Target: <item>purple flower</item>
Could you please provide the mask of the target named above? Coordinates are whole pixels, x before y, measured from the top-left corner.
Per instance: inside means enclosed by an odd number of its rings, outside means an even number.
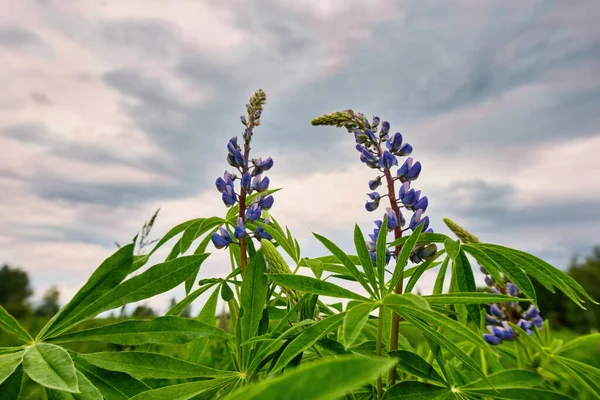
[[[245,227],[243,219],[244,218],[238,217],[236,227],[234,231],[234,237],[239,240],[240,239],[245,236]]]
[[[374,143],[377,143],[377,138],[371,129],[367,128],[365,131],[366,134],[369,140]]]
[[[504,319],[505,317],[504,313],[501,310],[498,306],[497,304],[493,304],[490,306],[490,310],[491,314],[500,319]]]
[[[267,210],[271,208],[274,202],[274,200],[273,196],[269,195],[268,195],[264,197],[262,197],[259,201],[259,205],[262,209]]]
[[[483,337],[486,342],[491,345],[497,345],[501,343],[502,341],[502,339],[494,335],[490,334],[484,334]]]
[[[227,185],[223,178],[219,177],[216,181],[215,184],[218,191],[222,193],[225,189],[226,190]]]
[[[254,168],[252,172],[252,176],[255,176],[271,169],[274,164],[274,163],[271,157],[269,157],[263,161],[261,158],[256,159],[252,159],[252,162],[254,166]]]
[[[368,166],[375,169],[379,167],[379,165],[378,158],[367,149],[365,148],[361,151],[361,155],[360,157],[361,161],[365,163]]]
[[[429,218],[428,216],[422,217],[423,211],[424,210],[417,210],[413,215],[410,222],[409,227],[410,229],[414,231],[420,224],[423,224],[423,230],[427,230],[427,229],[429,225]]]
[[[365,203],[365,209],[370,212],[374,211],[378,208],[379,204],[379,200],[375,200],[375,201]]]
[[[538,328],[542,328],[543,324],[543,320],[541,316],[539,315],[537,315],[532,321],[533,324]]]
[[[402,145],[402,140],[403,140],[402,136],[400,132],[396,132],[386,143],[386,145],[390,152],[395,154],[400,148]]]
[[[389,152],[390,151],[385,150],[382,155],[379,162],[380,167],[385,169],[389,169],[393,166],[398,164],[398,162],[395,156]]]
[[[246,210],[246,214],[245,215],[247,220],[253,222],[257,220],[261,217],[262,213],[262,209],[261,208],[257,202],[255,202]]]
[[[244,173],[241,179],[241,186],[246,192],[251,193],[252,189],[251,188],[251,183],[252,179],[250,173],[246,172],[247,173]]]
[[[396,212],[391,208],[390,207],[386,208],[386,213],[383,218],[387,217],[388,221],[388,231],[393,231],[398,225],[398,220]]]
[[[414,205],[414,209],[420,209],[424,211],[425,212],[428,206],[428,200],[427,196],[424,196],[424,197],[418,200]],[[420,196],[420,191],[416,192],[418,193],[417,198],[419,194]]]
[[[227,207],[229,207],[235,204],[237,200],[237,197],[231,185],[227,185],[225,190],[222,193],[222,200]]]
[[[367,193],[367,196],[372,200],[377,200],[381,197],[379,193],[377,192],[370,192],[372,193]]]
[[[539,316],[539,312],[537,308],[535,306],[531,305],[522,315],[524,319],[531,320]]]
[[[390,129],[390,123],[387,121],[383,121],[381,124],[381,126],[380,135],[383,136],[388,134]]]
[[[494,282],[492,278],[488,275],[486,275],[484,279],[485,282],[487,286],[492,287],[494,284]]]
[[[529,321],[524,319],[520,319],[517,324],[518,327],[524,330],[528,330],[531,329],[532,325],[532,322]]]
[[[381,177],[377,177],[376,179],[372,180],[370,180],[368,184],[370,189],[372,190],[376,190],[381,184]]]
[[[412,146],[409,144],[407,143],[403,145],[397,153],[398,156],[406,156],[411,154],[413,150]]]
[[[269,185],[270,181],[268,177],[264,177],[261,181],[261,175],[259,174],[254,177],[252,181],[251,188],[259,192],[263,192],[267,190]]]
[[[485,318],[485,320],[486,324],[491,325],[499,325],[500,323],[500,321],[493,317],[493,316],[486,313]]]
[[[260,239],[272,240],[273,239],[271,235],[267,232],[266,232],[262,226],[258,225],[255,231],[255,236],[256,236]],[[268,225],[269,221],[268,219],[264,219],[263,222],[266,225]]]
[[[421,171],[421,164],[417,161],[413,166],[413,158],[409,156],[405,161],[401,167],[397,170],[397,175],[401,182],[405,182],[410,181],[417,179]]]
[[[507,282],[508,294],[511,296],[515,297],[519,294],[519,290],[513,283],[509,282],[508,284]]]
[[[232,239],[228,231],[222,227],[219,228],[219,233],[213,233],[211,237],[211,239],[214,245],[217,249],[225,248],[226,247],[231,243],[232,243]]]

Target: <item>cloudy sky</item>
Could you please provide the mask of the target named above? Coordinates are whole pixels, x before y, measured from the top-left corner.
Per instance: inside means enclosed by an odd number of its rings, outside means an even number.
[[[310,126],[311,118],[327,112],[349,108],[389,120],[415,148],[413,156],[424,164],[417,186],[429,197],[433,229],[447,233],[441,218],[450,217],[485,240],[529,251],[563,268],[574,254],[584,255],[600,240],[600,7],[599,1],[368,1],[330,0],[199,1],[107,0],[0,0],[0,261],[24,267],[30,274],[37,298],[52,284],[58,284],[66,301],[101,261],[115,250],[114,241],[127,242],[158,206],[162,208],[153,234],[158,238],[174,225],[188,219],[225,213],[213,180],[225,170],[226,141],[241,132],[239,118],[250,95],[259,87],[265,90],[269,99],[253,144],[254,156],[271,156],[275,161],[270,182],[285,189],[277,194],[273,214],[293,231],[307,257],[325,254],[310,232],[323,233],[350,251],[353,225],[358,221],[366,231],[375,217],[363,211],[367,184],[373,173],[358,161],[352,137],[340,129]],[[201,269],[202,276],[223,275],[228,271],[227,258],[217,250]],[[432,277],[428,275],[419,288],[427,292]],[[159,309],[167,299],[158,299],[153,304]]]

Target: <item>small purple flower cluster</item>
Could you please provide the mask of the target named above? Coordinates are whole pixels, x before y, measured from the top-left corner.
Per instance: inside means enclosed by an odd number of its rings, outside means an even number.
[[[399,158],[409,156],[413,150],[411,145],[403,142],[403,138],[400,131],[390,135],[390,123],[374,116],[371,122],[361,113],[352,114],[352,121],[343,124],[349,132],[354,135],[356,143],[356,149],[360,154],[360,160],[370,168],[379,170],[382,174],[369,181],[368,186],[372,192],[367,194],[369,199],[364,206],[368,212],[376,211],[383,197],[389,197],[391,207],[387,207],[383,218],[387,219],[387,228],[389,232],[396,231],[398,237],[405,231],[414,230],[421,224],[423,232],[434,232],[429,226],[429,217],[424,215],[428,205],[428,196],[421,197],[421,191],[411,188],[411,183],[419,177],[422,167],[419,161],[414,161],[412,157],[406,158],[394,175],[390,170],[395,166],[399,165]],[[419,262],[432,257],[437,251],[436,244],[418,244],[411,255],[411,261]],[[375,244],[382,225],[382,220],[375,220],[376,227],[367,243],[372,260],[375,260]],[[383,195],[376,191],[384,179],[387,185],[388,193]],[[414,212],[405,229],[407,222],[402,213],[401,209]],[[396,190],[394,186],[396,180],[402,184],[396,198]],[[386,254],[386,264],[394,255],[388,250]]]
[[[539,311],[534,305],[530,305],[527,310],[522,310],[518,302],[511,302],[501,304],[491,304],[489,308],[489,314],[486,314],[485,319],[490,334],[484,334],[483,337],[486,342],[493,345],[499,345],[503,340],[512,341],[515,337],[515,333],[511,326],[508,324],[507,320],[515,324],[531,336],[533,327],[541,328],[543,324],[543,320],[539,313]],[[499,286],[482,266],[481,270],[485,275],[485,281],[494,294],[505,294],[516,297],[520,294],[520,290],[511,282],[505,277],[503,286]]]
[[[247,105],[248,117],[242,115],[240,119],[245,128],[242,136],[244,141],[243,148],[239,145],[237,136],[230,139],[227,145],[228,154],[226,159],[231,166],[237,170],[240,176],[240,192],[236,193],[234,182],[239,178],[236,174],[226,171],[223,176],[218,178],[215,183],[217,189],[222,195],[222,201],[228,208],[238,203],[240,208],[232,239],[230,232],[225,227],[220,227],[218,233],[214,233],[211,237],[213,244],[218,248],[225,248],[233,242],[233,238],[241,240],[247,237],[253,237],[259,240],[263,239],[272,240],[271,236],[262,226],[258,225],[251,236],[247,231],[246,222],[256,223],[262,217],[263,211],[269,210],[274,202],[273,196],[268,193],[270,181],[268,177],[262,175],[271,169],[274,163],[271,157],[264,160],[261,158],[249,160],[250,146],[253,133],[253,128],[259,125],[262,107],[266,98],[263,91],[259,90],[250,100],[250,104]],[[255,192],[251,202],[247,203],[248,197]],[[265,218],[262,223],[267,224],[270,222]]]

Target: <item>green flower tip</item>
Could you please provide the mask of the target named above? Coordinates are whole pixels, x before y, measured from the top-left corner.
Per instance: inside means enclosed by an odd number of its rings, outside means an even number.
[[[474,235],[448,218],[444,218],[443,220],[450,230],[464,243],[478,243],[479,239]]]

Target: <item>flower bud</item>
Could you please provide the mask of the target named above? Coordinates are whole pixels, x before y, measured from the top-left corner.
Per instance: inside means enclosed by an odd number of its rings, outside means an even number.
[[[245,226],[243,220],[243,218],[239,217],[238,218],[236,227],[234,231],[234,237],[239,240],[240,239],[245,235]]]
[[[251,183],[252,179],[250,174],[251,173],[247,172],[245,173],[244,173],[241,179],[241,187],[249,193],[252,191],[251,187]]]

